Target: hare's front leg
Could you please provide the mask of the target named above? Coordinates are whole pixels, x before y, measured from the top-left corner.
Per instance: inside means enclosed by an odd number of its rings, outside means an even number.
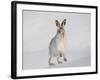
[[[57,58],[58,65],[59,64],[63,62],[59,59],[63,56],[62,55],[60,52]]]
[[[66,63],[67,59],[64,53],[59,53],[59,55],[57,59],[58,63],[58,64],[63,63],[64,60]]]
[[[66,61],[67,61],[67,59],[64,53],[62,54],[63,56],[63,60]]]

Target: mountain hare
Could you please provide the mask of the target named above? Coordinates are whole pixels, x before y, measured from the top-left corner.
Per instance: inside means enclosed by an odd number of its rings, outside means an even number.
[[[63,59],[63,61],[67,61],[66,57],[65,56],[65,32],[64,27],[66,24],[66,19],[64,19],[61,24],[60,24],[58,20],[55,20],[55,21],[57,28],[57,33],[56,34],[52,39],[49,45],[49,51],[50,55],[49,62],[50,65],[56,64],[53,60],[55,59],[58,64],[63,62],[61,61],[60,60],[61,56]]]

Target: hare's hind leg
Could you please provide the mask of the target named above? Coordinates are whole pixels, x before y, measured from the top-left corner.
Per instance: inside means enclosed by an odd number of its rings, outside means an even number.
[[[48,65],[53,65],[52,61],[52,57],[50,57],[48,63],[50,64]]]
[[[48,60],[49,65],[55,65],[54,57],[50,56],[49,61]]]

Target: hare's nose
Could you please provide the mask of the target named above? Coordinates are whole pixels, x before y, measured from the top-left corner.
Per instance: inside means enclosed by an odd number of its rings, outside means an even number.
[[[60,33],[60,30],[57,30],[58,33]]]

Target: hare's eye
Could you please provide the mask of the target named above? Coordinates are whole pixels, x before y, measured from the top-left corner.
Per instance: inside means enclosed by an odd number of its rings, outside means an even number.
[[[60,33],[60,30],[58,30],[58,33]]]

